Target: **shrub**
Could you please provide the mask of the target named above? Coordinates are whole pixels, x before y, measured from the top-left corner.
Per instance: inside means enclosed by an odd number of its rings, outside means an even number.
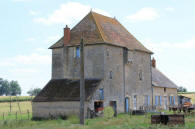
[[[104,118],[108,119],[113,117],[114,115],[114,111],[112,107],[110,106],[106,107],[104,109]]]

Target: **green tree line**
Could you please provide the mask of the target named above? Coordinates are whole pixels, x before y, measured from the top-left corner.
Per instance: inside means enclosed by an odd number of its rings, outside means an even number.
[[[0,96],[4,96],[2,95],[9,96],[7,95],[14,96],[21,95],[21,88],[17,81],[12,80],[12,81],[5,80],[2,78],[0,78]]]

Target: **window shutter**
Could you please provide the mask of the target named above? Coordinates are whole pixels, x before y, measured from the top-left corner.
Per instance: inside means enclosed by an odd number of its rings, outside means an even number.
[[[170,100],[169,101],[171,106],[172,104],[172,96],[170,96]]]
[[[173,96],[173,105],[175,105],[175,96]]]
[[[155,105],[158,106],[158,96],[155,96]]]
[[[148,94],[148,107],[150,104],[150,96]]]
[[[162,96],[160,96],[160,107],[162,104]]]

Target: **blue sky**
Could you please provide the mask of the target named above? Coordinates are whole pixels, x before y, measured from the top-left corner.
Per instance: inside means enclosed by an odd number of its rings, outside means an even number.
[[[38,87],[42,88],[48,82],[51,77],[51,50],[47,49],[63,35],[63,29],[67,23],[71,28],[83,18],[91,9],[96,12],[112,17],[116,17],[128,30],[131,33],[148,48],[154,52],[153,57],[155,57],[157,61],[157,68],[166,75],[179,86],[184,86],[190,91],[195,91],[195,24],[195,18],[194,14],[195,10],[195,0],[143,0],[123,0],[119,1],[107,0],[100,0],[96,1],[92,0],[87,0],[83,1],[79,0],[68,1],[64,0],[8,0],[4,1],[0,1],[0,18],[0,46],[1,50],[0,59],[0,77],[10,80],[18,80],[23,90],[22,94],[25,95],[29,89]]]

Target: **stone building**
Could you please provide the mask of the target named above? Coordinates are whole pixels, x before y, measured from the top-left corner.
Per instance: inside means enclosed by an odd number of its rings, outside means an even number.
[[[60,115],[79,114],[79,91],[80,64],[79,66],[80,58],[80,50],[79,46],[81,37],[83,37],[85,46],[84,54],[85,64],[85,83],[86,85],[85,90],[86,94],[85,103],[85,112],[86,116],[89,111],[93,111],[97,112],[102,111],[105,106],[112,106],[117,114],[118,113],[129,112],[129,110],[136,110],[141,109],[145,106],[151,106],[153,103],[152,93],[156,88],[152,87],[151,54],[153,53],[145,47],[131,34],[114,18],[112,18],[93,12],[91,12],[86,16],[74,27],[70,30],[67,25],[64,29],[64,36],[49,48],[52,50],[52,78],[39,94],[33,99],[32,107],[33,113],[33,117],[55,117]]]
[[[168,109],[168,107],[178,105],[177,87],[177,85],[175,84],[167,77],[156,68],[156,61],[153,57],[152,62],[152,82],[153,98],[153,105],[158,109]]]

